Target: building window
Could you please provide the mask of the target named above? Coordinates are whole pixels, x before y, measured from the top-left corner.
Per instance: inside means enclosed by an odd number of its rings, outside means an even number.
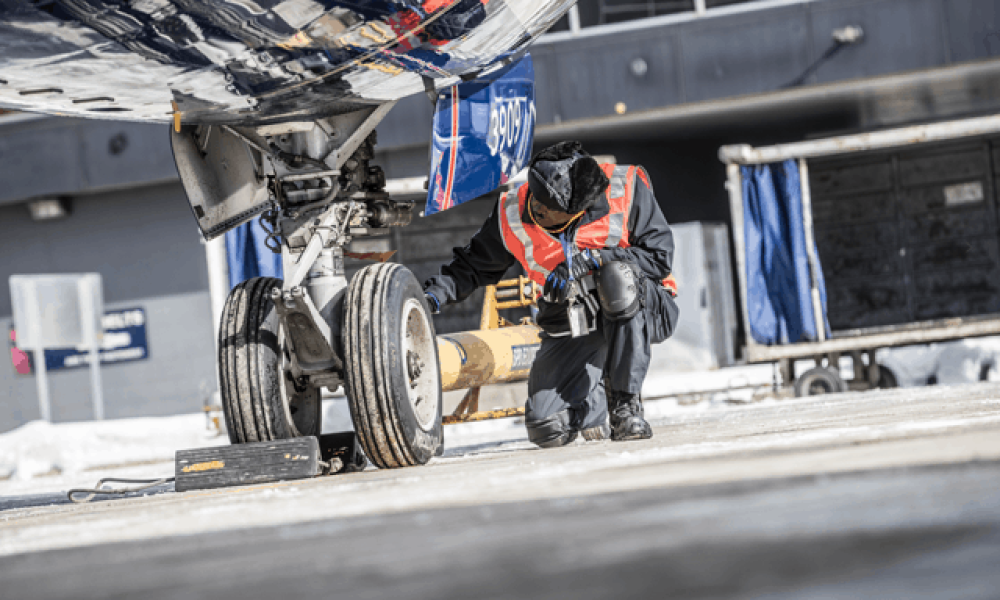
[[[707,10],[719,7],[752,2],[760,0],[705,0],[701,2],[697,0],[579,0],[576,6],[582,28],[642,19],[664,15],[695,12],[700,4]],[[565,16],[549,31],[565,31],[569,29],[568,20]]]
[[[695,11],[694,0],[648,0],[644,1],[630,0],[598,0],[599,10],[598,23],[603,24],[634,20],[662,15]]]

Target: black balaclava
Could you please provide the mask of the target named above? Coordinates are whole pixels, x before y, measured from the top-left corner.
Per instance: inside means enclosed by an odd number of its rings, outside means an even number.
[[[574,214],[589,209],[607,189],[609,181],[598,164],[582,147],[579,141],[564,141],[544,149],[537,153],[530,161],[528,173],[528,184],[533,197],[548,208]]]

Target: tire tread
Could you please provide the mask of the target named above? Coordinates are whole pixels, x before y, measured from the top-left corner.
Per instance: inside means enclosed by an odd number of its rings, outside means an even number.
[[[397,278],[405,274],[412,277],[402,266],[394,263],[381,263],[366,267],[357,273],[351,283],[346,298],[344,332],[346,368],[345,375],[348,401],[358,438],[366,455],[378,468],[395,468],[415,465],[427,461],[419,459],[408,445],[392,386],[392,365],[406,357],[388,356],[390,352],[397,351],[401,345],[390,341],[389,311],[390,295]]]
[[[297,435],[319,435],[320,431],[296,434],[294,426],[286,422],[284,403],[280,391],[282,349],[280,343],[270,349],[266,335],[279,335],[270,297],[271,290],[282,285],[280,278],[258,277],[242,282],[233,288],[226,301],[219,330],[219,376],[223,410],[231,443],[235,444],[272,441],[291,438]],[[277,360],[269,356],[269,349],[277,355]],[[320,391],[315,390],[317,403]]]

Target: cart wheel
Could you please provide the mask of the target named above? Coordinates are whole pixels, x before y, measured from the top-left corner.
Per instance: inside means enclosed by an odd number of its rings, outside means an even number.
[[[815,367],[803,373],[795,382],[794,385],[795,395],[799,397],[842,392],[847,391],[847,386],[843,379],[835,372],[825,367]]]
[[[443,444],[442,397],[435,331],[422,289],[410,271],[398,264],[383,263],[368,266],[357,273],[351,281],[346,301],[343,343],[346,362],[345,370],[346,390],[353,422],[366,455],[379,468],[391,468],[426,464]]]
[[[319,389],[310,387],[298,391],[283,374],[290,358],[280,330],[278,314],[271,299],[271,290],[282,286],[282,280],[273,278],[253,278],[235,286],[227,298],[219,334],[219,369],[222,405],[230,440],[234,444],[268,441],[306,436],[319,436],[321,431],[321,398]]]
[[[898,381],[893,371],[884,365],[879,365],[879,380],[877,386],[878,389],[890,389],[898,387]]]

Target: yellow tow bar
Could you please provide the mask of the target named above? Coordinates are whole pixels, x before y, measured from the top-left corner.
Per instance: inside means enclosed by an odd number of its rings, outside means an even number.
[[[446,391],[470,389],[454,412],[442,418],[445,424],[492,419],[524,415],[523,407],[479,412],[478,405],[480,387],[485,385],[526,380],[540,344],[540,329],[526,320],[516,325],[502,318],[497,311],[504,309],[533,306],[539,291],[537,284],[523,276],[516,279],[505,280],[486,288],[480,326],[480,330],[437,336],[442,388]]]

